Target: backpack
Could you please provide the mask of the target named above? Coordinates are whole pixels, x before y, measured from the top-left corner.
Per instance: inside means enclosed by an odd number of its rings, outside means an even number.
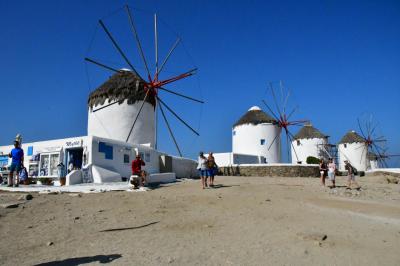
[[[28,174],[26,169],[25,167],[21,169],[19,175],[21,181],[23,181],[27,179],[28,178]]]
[[[358,174],[358,170],[353,166],[351,164],[352,172],[355,176],[356,175]]]

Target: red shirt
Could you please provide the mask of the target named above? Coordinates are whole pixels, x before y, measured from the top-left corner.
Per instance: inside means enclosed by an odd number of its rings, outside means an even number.
[[[136,159],[132,161],[132,174],[140,174],[141,172],[141,168],[142,164],[144,167],[145,163],[143,160],[139,159]]]

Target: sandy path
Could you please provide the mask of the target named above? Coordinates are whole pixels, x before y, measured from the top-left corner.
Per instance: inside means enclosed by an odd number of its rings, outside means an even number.
[[[364,191],[347,193],[344,188],[333,190],[319,187],[317,179],[236,177],[217,177],[217,182],[223,186],[213,189],[201,190],[199,181],[188,180],[143,193],[112,192],[93,194],[84,194],[80,197],[72,197],[68,194],[54,195],[43,195],[33,194],[34,199],[15,209],[0,209],[0,265],[33,265],[43,263],[65,262],[59,265],[75,265],[88,262],[95,264],[107,262],[116,265],[339,265],[400,265],[400,254],[397,250],[400,244],[400,199],[399,186],[382,183],[380,177],[359,179]],[[21,194],[0,193],[0,202],[14,200]],[[323,235],[327,235],[326,240],[321,239]],[[340,179],[339,185],[345,185]],[[48,247],[50,241],[55,244]]]

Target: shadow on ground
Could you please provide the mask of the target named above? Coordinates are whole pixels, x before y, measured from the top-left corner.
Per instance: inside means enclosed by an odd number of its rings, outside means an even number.
[[[153,225],[159,223],[159,221],[155,222],[153,222],[139,226],[131,227],[119,228],[107,229],[99,231],[100,232],[107,232],[118,231],[131,230],[138,229]]]
[[[215,185],[211,188],[216,189],[222,188],[237,187],[235,186],[239,187],[241,185],[228,185],[219,184]]]
[[[84,257],[73,258],[69,258],[64,260],[54,261],[37,264],[34,266],[73,266],[96,262],[103,264],[112,262],[113,261],[122,257],[122,255],[120,254],[111,254],[109,255],[100,255]]]

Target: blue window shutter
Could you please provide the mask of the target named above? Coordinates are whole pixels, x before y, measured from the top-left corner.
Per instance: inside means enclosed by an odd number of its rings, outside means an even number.
[[[99,147],[98,151],[105,154],[105,159],[113,160],[113,147],[112,145],[108,145],[104,142],[99,142]]]
[[[27,151],[27,155],[29,156],[33,155],[33,146],[29,146]]]

